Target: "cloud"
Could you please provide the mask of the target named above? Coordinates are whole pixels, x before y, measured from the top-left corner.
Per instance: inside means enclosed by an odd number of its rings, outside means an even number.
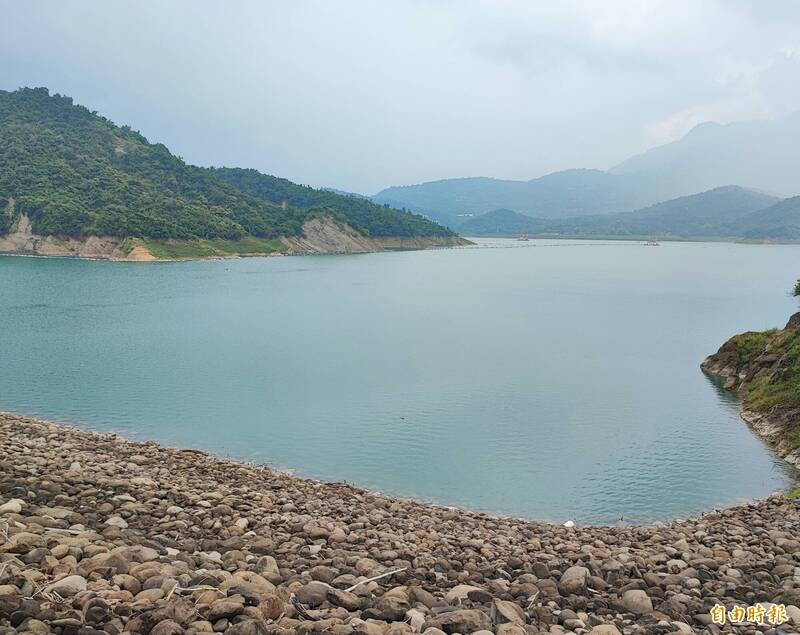
[[[13,89],[20,85],[46,85],[137,129],[197,164],[246,165],[306,183],[370,192],[388,185],[467,175],[527,178],[565,167],[607,167],[656,143],[672,140],[703,119],[776,117],[798,109],[800,97],[800,4],[778,0],[755,3],[738,0],[628,0],[540,2],[524,0],[410,0],[378,3],[361,0],[242,1],[222,4],[205,0],[140,1],[135,3],[14,1],[0,0],[3,24],[0,40],[0,88]]]

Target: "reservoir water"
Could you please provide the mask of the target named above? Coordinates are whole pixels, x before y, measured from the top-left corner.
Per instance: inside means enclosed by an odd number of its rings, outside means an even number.
[[[472,509],[539,519],[585,523],[666,520],[769,493],[789,484],[790,470],[756,438],[738,416],[738,403],[702,374],[698,364],[734,333],[783,325],[798,304],[787,293],[800,273],[800,247],[669,242],[655,248],[627,242],[480,240],[475,248],[400,253],[145,264],[0,257],[0,409],[152,440],[295,470],[299,474]]]

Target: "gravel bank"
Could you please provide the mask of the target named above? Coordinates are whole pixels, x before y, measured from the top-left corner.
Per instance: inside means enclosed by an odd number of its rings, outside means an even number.
[[[605,634],[729,632],[711,623],[709,609],[716,604],[745,606],[759,602],[784,603],[791,620],[782,626],[739,626],[736,632],[798,633],[800,620],[800,502],[779,496],[672,524],[621,528],[574,528],[494,517],[379,496],[348,486],[321,483],[210,457],[200,452],[165,448],[153,443],[136,443],[10,415],[0,415],[0,635],[17,632],[96,635],[127,632],[157,635],[210,632],[240,635],[307,633],[398,635],[405,633],[523,635],[541,633]]]

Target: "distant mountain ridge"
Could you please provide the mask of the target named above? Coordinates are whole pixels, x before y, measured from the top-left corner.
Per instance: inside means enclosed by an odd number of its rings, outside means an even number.
[[[800,111],[787,117],[776,120],[751,121],[722,124],[707,122],[696,126],[680,139],[630,158],[611,168],[608,173],[620,176],[636,177],[654,189],[658,188],[673,197],[707,190],[721,185],[734,184],[763,191],[783,197],[800,194]]]
[[[753,212],[764,209],[780,201],[775,197],[737,186],[725,186],[659,203],[636,211],[565,220],[558,228],[561,233],[574,234],[625,235],[685,238],[710,237],[737,237],[737,223]]]
[[[644,237],[653,236],[661,238],[721,238],[795,240],[800,239],[800,197],[785,200],[737,186],[725,186],[698,194],[677,198],[631,212],[575,217],[564,219],[549,219],[528,217],[510,210],[496,210],[469,220],[462,224],[461,231],[468,236],[505,236],[523,233],[583,237]]]
[[[500,207],[538,217],[559,218],[634,209],[652,202],[652,196],[638,184],[636,180],[609,174],[600,170],[584,169],[573,169],[550,174],[528,181],[501,180],[482,177],[444,180],[415,185],[387,188],[373,197],[376,202],[408,208],[452,227],[458,227],[464,213],[483,213]]]
[[[560,171],[527,181],[502,180],[483,177],[434,181],[422,184],[387,188],[375,195],[372,200],[416,211],[454,228],[466,222],[464,213],[480,214],[499,209],[507,209],[531,216],[554,219],[632,211],[661,202],[734,184],[782,197],[800,194],[800,112],[782,119],[724,124],[708,123],[697,126],[679,140],[653,149],[624,161],[607,171],[579,169]]]

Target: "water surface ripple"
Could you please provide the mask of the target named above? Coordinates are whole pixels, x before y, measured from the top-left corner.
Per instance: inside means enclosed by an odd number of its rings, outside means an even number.
[[[782,325],[796,306],[787,293],[800,269],[800,247],[666,242],[656,249],[629,243],[480,241],[483,248],[344,256],[230,260],[149,265],[0,257],[0,409],[48,418],[272,464],[322,479],[353,482],[371,489],[487,511],[558,521],[573,518],[584,523],[668,519],[766,494],[787,484],[789,472],[738,419],[738,403],[703,376],[698,364],[734,332]]]

